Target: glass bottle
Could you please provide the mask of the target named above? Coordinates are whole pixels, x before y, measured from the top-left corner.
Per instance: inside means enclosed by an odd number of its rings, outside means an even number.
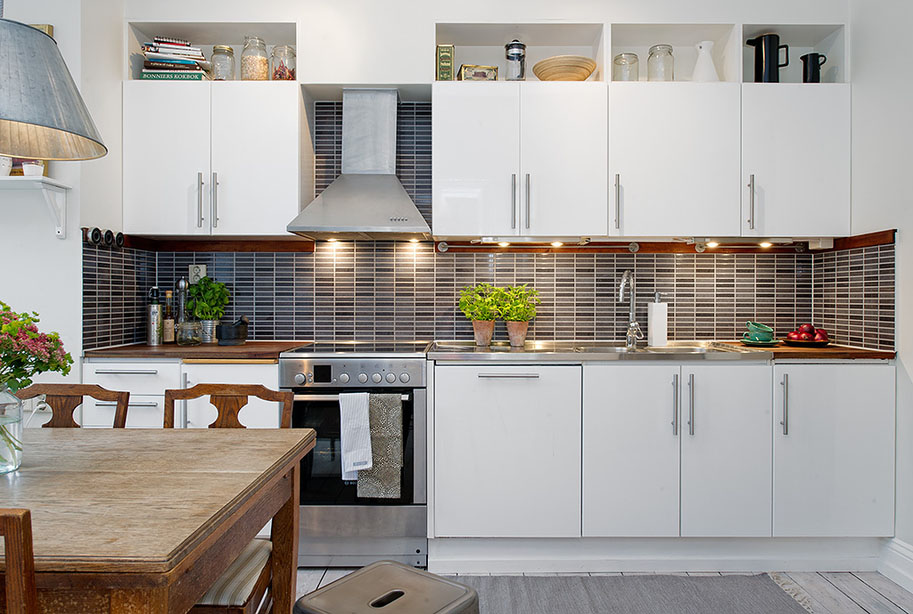
[[[173,308],[173,292],[170,290],[165,290],[165,302],[163,322],[163,335],[162,339],[163,343],[175,343],[175,322]]]
[[[638,56],[633,53],[622,53],[615,56],[613,63],[613,81],[639,81],[639,63]]]
[[[241,80],[268,80],[269,76],[269,61],[265,42],[261,38],[254,36],[246,36],[241,58]]]
[[[294,48],[288,45],[277,45],[272,49],[270,73],[272,80],[295,80],[296,76],[296,56]]]
[[[648,60],[648,81],[674,81],[674,65],[673,50],[671,46],[666,44],[658,44],[650,48]]]
[[[526,45],[515,38],[513,41],[505,45],[506,69],[505,80],[520,81],[525,80],[525,53]]]
[[[213,47],[213,52],[211,57],[212,71],[212,80],[233,80],[235,77],[235,64],[234,51],[232,47],[224,45],[217,45]]]

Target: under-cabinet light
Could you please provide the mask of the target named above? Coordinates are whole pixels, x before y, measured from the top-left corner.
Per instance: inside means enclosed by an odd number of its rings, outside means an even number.
[[[767,241],[759,243],[759,246],[762,248],[768,248],[772,247],[773,244],[770,242],[765,242]]]
[[[561,247],[565,244],[564,243],[559,241],[553,241],[555,242],[551,242],[551,246],[556,248]]]
[[[500,242],[499,241],[498,246],[503,247],[509,247],[511,243],[507,242]]]
[[[711,241],[706,243],[706,247],[710,248],[714,248],[719,247],[719,243],[715,241]]]

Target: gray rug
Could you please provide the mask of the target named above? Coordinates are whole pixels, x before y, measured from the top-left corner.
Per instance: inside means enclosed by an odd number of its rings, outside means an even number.
[[[480,596],[481,614],[775,614],[806,614],[808,613],[767,575],[703,577],[646,575],[642,576],[561,576],[553,577],[488,576],[460,576],[454,579],[477,590]]]

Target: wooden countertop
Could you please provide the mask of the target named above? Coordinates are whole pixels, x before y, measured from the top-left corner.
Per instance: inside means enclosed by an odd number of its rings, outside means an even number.
[[[220,346],[216,344],[206,344],[195,346],[179,346],[175,344],[168,344],[160,346],[149,346],[145,344],[137,344],[86,351],[84,355],[88,358],[162,359],[209,360],[277,360],[280,353],[309,343],[302,341],[248,341],[244,344],[236,346]]]
[[[897,352],[878,350],[873,350],[832,344],[823,348],[808,348],[788,346],[783,343],[774,348],[762,348],[766,351],[772,352],[775,360],[791,359],[816,360],[861,359],[868,359],[887,360],[895,358]],[[727,341],[722,343],[745,347],[737,341]]]

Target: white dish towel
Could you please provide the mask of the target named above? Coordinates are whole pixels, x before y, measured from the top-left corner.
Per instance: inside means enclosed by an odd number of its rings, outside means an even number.
[[[369,405],[370,397],[369,393],[341,393],[339,397],[340,417],[340,440],[342,471],[342,480],[356,480],[359,470],[371,469],[373,465],[369,417]]]

